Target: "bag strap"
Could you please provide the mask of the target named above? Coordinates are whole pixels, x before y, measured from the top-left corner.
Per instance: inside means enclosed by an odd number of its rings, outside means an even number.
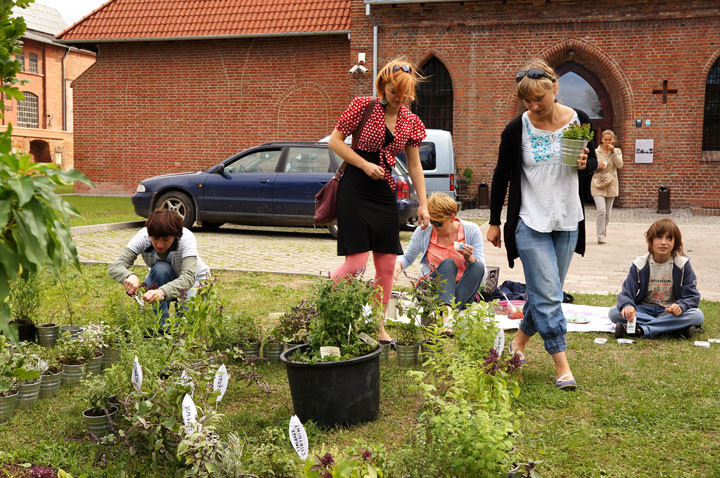
[[[353,137],[351,147],[353,150],[356,149],[359,138],[361,134],[366,123],[375,107],[378,98],[372,98],[369,103],[366,107],[364,111],[363,115],[358,125],[353,133]],[[347,166],[347,162],[343,161],[342,165],[338,169],[334,177],[337,181],[343,174]]]

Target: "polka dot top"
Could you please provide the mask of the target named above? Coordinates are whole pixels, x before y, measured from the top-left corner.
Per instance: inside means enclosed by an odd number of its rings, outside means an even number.
[[[391,171],[395,163],[395,158],[406,146],[419,147],[426,134],[424,125],[419,117],[403,106],[399,109],[394,135],[394,140],[384,148],[383,146],[386,126],[384,109],[379,99],[364,127],[357,144],[357,148],[366,151],[380,153],[380,164],[385,170],[384,179],[394,192],[396,186]],[[347,136],[351,136],[358,126],[365,110],[372,99],[371,97],[356,97],[341,116],[335,128]]]

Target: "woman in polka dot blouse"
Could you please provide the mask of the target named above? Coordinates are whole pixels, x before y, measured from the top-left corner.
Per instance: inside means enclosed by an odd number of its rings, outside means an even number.
[[[381,94],[361,132],[356,130],[366,109],[371,103],[372,97],[356,97],[340,118],[330,138],[329,147],[348,164],[339,185],[337,201],[338,235],[337,245],[338,255],[345,256],[345,263],[332,273],[332,278],[337,281],[349,274],[354,275],[365,268],[369,255],[372,250],[377,282],[381,287],[383,310],[386,311],[392,288],[396,256],[403,253],[399,238],[399,221],[395,192],[396,186],[392,174],[396,155],[404,149],[410,174],[419,199],[418,223],[424,230],[429,223],[424,177],[419,155],[419,145],[426,136],[423,122],[404,105],[415,99],[415,87],[419,77],[415,65],[401,59],[395,59],[382,68],[376,79],[377,91]],[[354,133],[361,134],[355,150],[343,141]],[[379,334],[382,343],[391,340],[381,323]]]

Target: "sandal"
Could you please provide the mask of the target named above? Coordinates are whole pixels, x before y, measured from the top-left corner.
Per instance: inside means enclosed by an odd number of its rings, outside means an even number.
[[[572,373],[568,373],[556,379],[555,386],[558,388],[565,390],[575,390],[577,387],[577,383],[574,379]],[[568,380],[562,380],[569,377],[571,378]]]
[[[508,350],[511,357],[516,354],[519,355],[521,365],[526,365],[527,362],[523,352],[518,350],[514,351],[513,352],[513,347],[512,345],[513,343],[512,340],[508,346]]]

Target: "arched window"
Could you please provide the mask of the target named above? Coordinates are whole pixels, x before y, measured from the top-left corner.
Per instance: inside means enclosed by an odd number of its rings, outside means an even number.
[[[589,115],[596,137],[600,138],[602,130],[613,128],[613,108],[606,90],[595,74],[583,66],[575,62],[570,62],[554,68],[559,77],[558,82],[558,97],[563,104],[582,110]]]
[[[32,73],[39,73],[38,64],[38,58],[37,54],[33,53],[29,53],[28,64],[28,71]]]
[[[706,90],[704,108],[703,135],[703,140],[702,149],[715,151],[720,150],[720,57],[714,64],[710,70],[706,82]]]
[[[412,109],[422,120],[426,128],[442,129],[453,132],[453,93],[452,80],[446,67],[436,57],[432,57],[421,67],[423,74],[427,77],[427,81],[419,83],[417,87],[417,101],[413,103]]]
[[[25,99],[18,101],[17,118],[17,126],[27,128],[39,128],[38,119],[38,98],[35,94],[27,92],[23,92]]]

